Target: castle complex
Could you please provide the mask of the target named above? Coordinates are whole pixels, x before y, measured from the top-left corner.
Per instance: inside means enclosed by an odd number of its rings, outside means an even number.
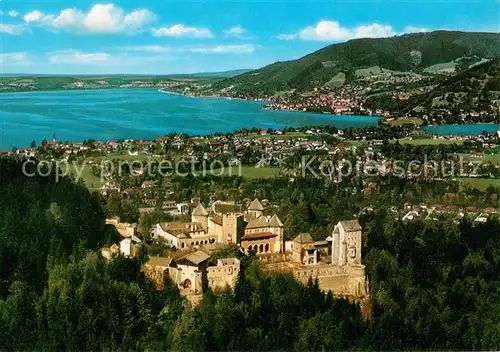
[[[237,245],[243,253],[254,252],[260,260],[263,270],[269,272],[279,272],[292,274],[299,282],[306,284],[310,279],[317,280],[321,289],[325,291],[331,291],[337,296],[365,303],[369,296],[369,288],[362,259],[362,228],[357,220],[339,221],[330,235],[325,240],[315,241],[309,233],[301,233],[291,241],[285,241],[283,224],[277,215],[265,215],[265,208],[259,200],[255,199],[246,205],[217,201],[206,208],[200,203],[192,210],[190,221],[158,223],[155,227],[153,235],[175,250],[170,258],[152,257],[143,267],[145,274],[153,280],[159,289],[163,288],[167,277],[187,297],[200,297],[205,286],[214,290],[234,289],[240,269],[240,261],[235,258],[218,259],[216,265],[208,267],[211,252],[219,245]],[[135,237],[127,232],[123,236]],[[116,253],[119,248],[113,248]],[[121,232],[126,231],[120,227]]]

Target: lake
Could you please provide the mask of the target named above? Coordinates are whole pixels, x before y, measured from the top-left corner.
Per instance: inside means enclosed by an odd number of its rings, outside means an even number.
[[[500,130],[500,124],[465,124],[461,125],[440,125],[423,127],[422,129],[427,132],[432,134],[447,135],[478,135],[487,132],[494,133]]]
[[[0,149],[10,149],[14,147],[28,147],[33,139],[38,143],[45,138],[51,140],[54,133],[59,141],[82,141],[86,139],[104,140],[129,138],[138,139],[153,138],[173,132],[193,134],[211,134],[217,132],[232,132],[238,129],[256,127],[265,129],[303,126],[308,125],[334,125],[339,128],[373,126],[378,124],[379,118],[375,116],[341,116],[321,114],[262,110],[264,103],[210,98],[194,98],[158,92],[156,89],[117,89],[113,90],[94,90],[12,93],[0,94]]]

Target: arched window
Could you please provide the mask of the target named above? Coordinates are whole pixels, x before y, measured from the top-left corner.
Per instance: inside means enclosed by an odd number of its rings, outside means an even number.
[[[269,252],[270,247],[268,242],[267,244],[266,242],[265,247],[265,252]]]
[[[185,243],[181,243],[181,248],[184,248],[185,247]]]
[[[196,241],[196,245],[199,245],[199,243],[200,242]]]
[[[259,248],[259,252],[262,253],[264,249],[263,245],[261,244]]]

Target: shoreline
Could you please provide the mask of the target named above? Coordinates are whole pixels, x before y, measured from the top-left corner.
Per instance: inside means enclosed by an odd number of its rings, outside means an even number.
[[[4,92],[0,91],[0,97],[3,95],[11,94],[15,94],[38,93],[47,93],[62,92],[85,91],[99,91],[112,90],[116,90],[123,89],[121,90],[142,89],[155,89],[158,87],[106,87],[104,88],[93,88],[83,89],[79,88],[69,89],[55,89],[35,90],[13,91],[8,92]]]
[[[254,100],[242,98],[236,98],[219,96],[203,95],[196,96],[194,95],[189,95],[182,93],[175,92],[167,90],[161,88],[157,91],[161,93],[168,94],[182,96],[190,98],[205,98],[212,99],[233,100],[238,101],[255,102],[259,102],[268,103],[272,101],[264,100]]]
[[[338,114],[330,112],[304,111],[299,110],[295,110],[273,109],[263,105],[262,110],[269,111],[274,111],[296,113],[303,113],[320,115],[343,116],[356,116],[371,117],[375,117],[379,118],[380,122],[383,122],[383,117],[379,115],[369,114],[356,113],[350,114]],[[227,100],[244,101],[251,102],[268,103],[272,103],[272,101],[268,100],[246,99],[244,98],[238,98],[217,96],[203,95],[197,96],[191,95],[159,89],[158,91],[162,93],[187,97],[192,98],[199,98],[220,99]]]
[[[128,140],[136,142],[151,142],[155,143],[157,139],[168,136],[164,134],[151,137],[130,137],[106,139],[98,139],[90,138],[81,140],[65,141],[60,141],[56,144],[67,144],[80,145],[84,143],[82,142],[91,140],[98,143],[103,144],[113,141],[123,141]],[[421,127],[458,126],[471,126],[482,125],[480,124],[467,124],[463,125],[442,125],[422,126],[416,129],[428,135],[428,137],[440,136],[448,139],[456,137],[463,138],[473,138],[481,135],[483,133],[473,134],[449,134],[433,133],[423,129]],[[235,134],[240,130],[236,130],[231,132],[219,132],[203,134],[190,134],[186,133],[190,139],[193,138],[206,138],[215,137],[218,133],[227,134],[225,133]],[[28,150],[33,149],[29,146],[25,147],[14,147],[19,150]],[[490,125],[497,125],[498,127],[497,131],[500,132],[500,124],[491,123]],[[0,152],[10,151],[13,149],[0,149]],[[320,125],[316,126],[308,126],[312,128],[318,127],[324,127],[324,125]],[[287,126],[286,128],[303,128],[301,127]],[[181,132],[174,132],[176,136],[184,133]],[[254,126],[248,129],[259,128]],[[484,132],[493,133],[495,132],[484,131]]]

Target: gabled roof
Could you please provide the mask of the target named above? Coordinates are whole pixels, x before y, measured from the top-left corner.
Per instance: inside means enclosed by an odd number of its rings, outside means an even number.
[[[261,203],[258,199],[256,199],[249,205],[248,210],[255,211],[263,211],[264,209],[263,205]]]
[[[159,224],[161,228],[164,232],[168,233],[178,238],[189,238],[191,233],[197,231],[201,231],[202,229],[201,224],[197,222],[182,222],[176,221],[178,222],[165,222]]]
[[[262,216],[258,218],[252,220],[247,224],[246,229],[253,229],[258,228],[269,227],[269,223],[267,221],[265,217]]]
[[[211,257],[209,255],[202,251],[197,251],[193,253],[191,253],[177,260],[178,264],[180,262],[184,262],[186,261],[193,264],[198,265],[207,260]]]
[[[269,221],[269,226],[272,227],[283,227],[283,224],[276,214],[274,215],[273,215]]]
[[[208,216],[208,213],[201,203],[193,210],[192,215],[197,216]]]
[[[292,241],[295,243],[306,244],[310,243],[314,243],[314,241],[309,233],[301,233]]]
[[[343,220],[345,221],[340,221],[340,223],[346,232],[359,231],[363,230],[362,229],[361,225],[360,225],[358,220]]]

